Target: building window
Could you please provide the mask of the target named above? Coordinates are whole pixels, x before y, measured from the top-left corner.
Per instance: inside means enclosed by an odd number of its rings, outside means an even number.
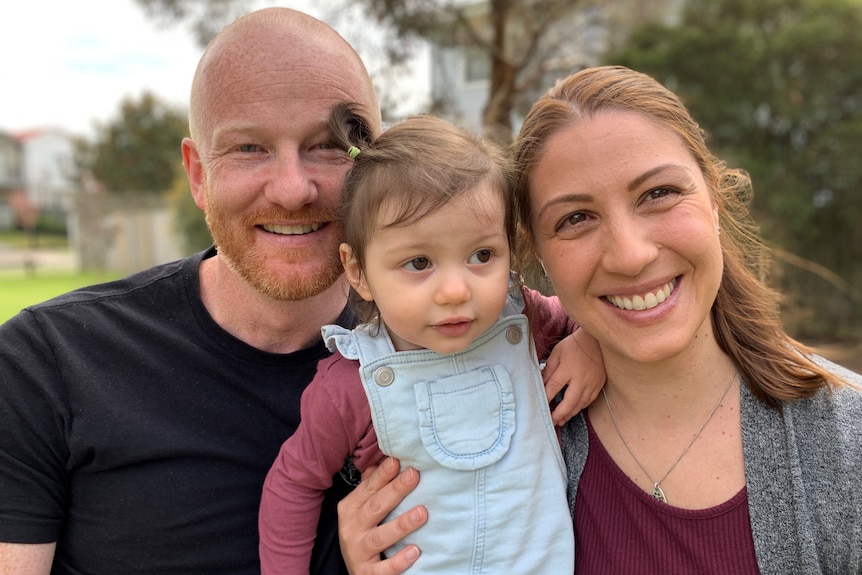
[[[487,50],[477,47],[466,47],[463,52],[463,68],[462,81],[466,84],[470,84],[488,81],[491,75],[491,61],[490,56]]]
[[[14,155],[14,147],[7,141],[3,139],[0,139],[0,185],[4,184],[8,184],[7,180],[11,180],[13,177],[12,169],[15,160]]]

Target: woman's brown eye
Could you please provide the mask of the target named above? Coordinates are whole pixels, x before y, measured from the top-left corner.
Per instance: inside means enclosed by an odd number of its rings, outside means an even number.
[[[564,226],[573,226],[578,224],[586,220],[586,216],[581,212],[576,212],[565,217],[559,224],[558,229]]]

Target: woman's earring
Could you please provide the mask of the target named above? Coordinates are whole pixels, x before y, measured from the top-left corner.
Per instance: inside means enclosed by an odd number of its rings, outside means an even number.
[[[717,225],[716,227],[717,235],[720,235],[721,231],[721,229],[720,225]]]

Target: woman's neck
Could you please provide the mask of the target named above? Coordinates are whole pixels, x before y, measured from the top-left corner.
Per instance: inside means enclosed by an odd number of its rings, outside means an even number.
[[[647,423],[673,426],[677,421],[687,421],[693,413],[700,413],[705,403],[711,405],[726,387],[729,380],[736,372],[736,368],[729,356],[712,339],[712,345],[693,346],[685,352],[661,361],[651,362],[635,362],[616,357],[605,355],[605,364],[608,377],[605,390],[616,412]]]

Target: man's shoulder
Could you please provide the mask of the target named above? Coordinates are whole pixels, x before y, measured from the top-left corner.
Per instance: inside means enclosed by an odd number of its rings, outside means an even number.
[[[175,314],[170,310],[175,310],[186,301],[186,281],[184,276],[194,265],[193,257],[157,266],[120,279],[86,286],[27,307],[3,325],[6,329],[41,330],[38,326],[51,326],[51,330],[61,334],[66,328],[78,330],[82,327],[117,322],[124,323],[128,320],[141,319],[142,315],[168,317]]]
[[[29,310],[37,312],[70,306],[83,306],[120,299],[140,297],[147,299],[158,297],[154,292],[175,290],[183,284],[183,273],[193,258],[185,259],[159,265],[130,275],[120,279],[95,284],[77,289],[60,295],[29,307]]]

